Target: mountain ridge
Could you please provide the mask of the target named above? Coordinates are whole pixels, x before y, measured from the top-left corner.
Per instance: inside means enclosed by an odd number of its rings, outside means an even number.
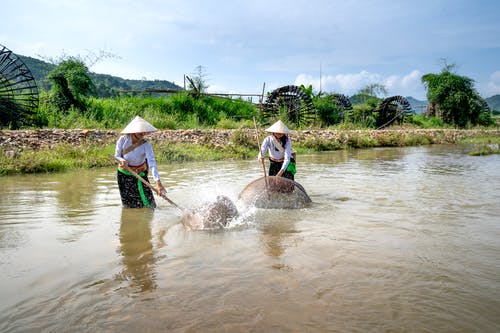
[[[126,79],[116,76],[91,72],[90,75],[95,84],[98,97],[109,97],[117,95],[120,91],[127,90],[133,90],[160,89],[183,90],[183,88],[168,80],[140,80]],[[49,73],[57,66],[41,60],[26,56],[16,54],[31,72],[38,86],[46,90],[50,90],[51,84],[46,78]]]

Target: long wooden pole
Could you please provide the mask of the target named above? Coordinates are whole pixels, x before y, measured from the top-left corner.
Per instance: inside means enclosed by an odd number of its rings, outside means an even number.
[[[133,177],[135,177],[145,185],[151,189],[154,193],[156,193],[156,189],[147,181],[138,175],[136,172],[126,165],[125,165],[121,167],[135,176]],[[168,198],[165,193],[160,193],[162,194],[158,194],[158,195],[171,204],[181,212],[184,212],[185,210]],[[119,162],[120,161],[116,156],[112,156]]]
[[[254,116],[253,118],[256,135],[257,143],[259,151],[259,157],[261,153],[260,148],[260,142],[258,130],[256,120]],[[266,186],[266,190],[268,189],[268,185],[267,174],[264,161],[263,159],[259,158],[260,161],[263,169],[264,177]]]

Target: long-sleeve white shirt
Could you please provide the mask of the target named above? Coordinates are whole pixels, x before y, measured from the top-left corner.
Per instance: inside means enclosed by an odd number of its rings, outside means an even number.
[[[147,160],[148,167],[154,180],[159,181],[160,179],[157,168],[153,150],[150,142],[146,142],[123,156],[122,155],[123,150],[132,145],[132,135],[122,135],[117,141],[115,149],[115,157],[121,160],[126,160],[129,165],[134,166],[138,166],[142,164]]]
[[[288,137],[286,143],[284,148],[283,146],[283,152],[275,146],[273,140],[273,136],[271,135],[264,139],[260,150],[259,157],[266,156],[266,153],[269,152],[269,157],[273,159],[279,161],[283,160],[283,164],[281,168],[282,170],[286,170],[290,161],[291,157],[291,141]]]

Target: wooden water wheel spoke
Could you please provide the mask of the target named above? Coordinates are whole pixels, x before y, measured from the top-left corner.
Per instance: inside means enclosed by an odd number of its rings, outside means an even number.
[[[393,96],[383,100],[380,104],[377,109],[378,114],[377,123],[377,127],[380,129],[390,125],[394,123],[398,124],[402,123],[405,116],[411,113],[411,106],[407,99],[402,96]]]
[[[0,126],[8,126],[15,129],[27,124],[27,120],[35,113],[39,98],[38,89],[36,82],[31,72],[18,56],[4,46],[0,45]]]
[[[261,115],[265,118],[272,118],[279,117],[284,110],[289,121],[298,125],[312,123],[315,119],[315,113],[311,98],[300,89],[300,87],[291,85],[287,85],[271,92],[263,106],[262,113]]]

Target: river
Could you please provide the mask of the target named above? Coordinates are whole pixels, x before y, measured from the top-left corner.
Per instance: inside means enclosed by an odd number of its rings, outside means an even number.
[[[157,197],[158,209],[122,209],[115,179],[116,171],[111,168],[63,173],[0,177],[0,332],[500,332],[500,155],[473,157],[466,154],[473,147],[453,145],[339,151],[298,156],[296,179],[307,191],[313,202],[311,207],[294,210],[266,210],[238,205],[241,215],[224,231],[189,231],[181,224],[179,212],[163,199]],[[189,210],[221,193],[236,201],[238,194],[248,183],[262,175],[262,168],[256,160],[170,164],[159,166],[170,199]]]

